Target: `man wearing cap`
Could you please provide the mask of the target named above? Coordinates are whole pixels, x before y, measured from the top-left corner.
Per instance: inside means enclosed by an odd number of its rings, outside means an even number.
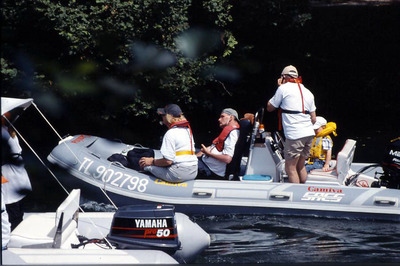
[[[184,116],[179,106],[175,104],[169,104],[164,108],[158,108],[157,113],[161,115],[163,120],[163,124],[167,126],[168,130],[164,135],[160,151],[163,157],[156,159],[152,157],[142,157],[139,161],[139,165],[146,171],[150,172],[157,177],[166,181],[177,183],[195,179],[197,175],[198,161],[195,152],[194,141],[192,131],[189,123]]]
[[[321,116],[317,116],[316,121],[313,127],[316,135],[312,143],[311,150],[311,154],[308,160],[306,165],[306,169],[307,173],[314,169],[321,169],[324,171],[329,171],[329,165],[331,160],[332,152],[333,142],[328,133],[324,135],[322,131],[326,128],[327,120]]]
[[[207,147],[203,144],[200,152],[196,154],[199,160],[198,164],[199,168],[199,178],[215,178],[220,179],[224,178],[227,164],[231,162],[235,150],[235,146],[239,136],[239,120],[237,111],[231,108],[227,108],[222,111],[218,120],[220,128],[222,128],[220,135],[212,142],[211,146]]]
[[[273,97],[267,102],[267,110],[270,112],[280,108],[282,113],[282,122],[284,133],[286,138],[284,151],[285,163],[285,170],[289,177],[289,182],[296,183],[305,183],[307,177],[307,173],[305,167],[305,161],[309,156],[314,134],[313,125],[316,120],[316,108],[313,95],[302,83],[301,79],[298,75],[297,69],[294,66],[290,65],[283,69],[281,76],[277,81],[278,87]]]

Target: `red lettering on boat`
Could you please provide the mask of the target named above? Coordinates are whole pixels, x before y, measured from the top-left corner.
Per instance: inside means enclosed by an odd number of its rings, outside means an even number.
[[[70,142],[74,143],[77,143],[83,141],[85,139],[85,135],[81,135],[79,136],[74,140]]]
[[[343,193],[343,190],[342,189],[328,188],[323,188],[315,187],[311,186],[313,187],[308,187],[308,189],[306,190],[313,192],[319,192],[336,193]]]

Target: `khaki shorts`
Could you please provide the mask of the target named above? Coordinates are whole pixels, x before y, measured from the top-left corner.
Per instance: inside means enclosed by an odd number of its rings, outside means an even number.
[[[311,145],[312,147],[313,136],[308,136],[310,137],[306,137],[295,140],[292,140],[286,139],[285,143],[284,154],[286,160],[290,159],[294,159],[300,156],[304,156],[302,157],[307,158],[310,156]]]

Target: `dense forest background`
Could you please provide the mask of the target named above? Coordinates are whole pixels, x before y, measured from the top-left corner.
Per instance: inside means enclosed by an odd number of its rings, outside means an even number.
[[[276,90],[276,81],[285,65],[292,64],[297,67],[305,85],[315,94],[317,114],[337,123],[339,136],[334,139],[336,153],[348,137],[358,140],[356,160],[378,161],[386,144],[400,134],[399,103],[400,63],[400,6],[398,1],[318,1],[296,0],[235,0],[144,0],[138,1],[68,0],[2,0],[1,5],[1,95],[11,97],[31,97],[61,135],[82,133],[120,139],[126,143],[140,143],[147,146],[159,147],[165,128],[159,125],[155,109],[170,103],[179,103],[191,123],[197,145],[209,143],[219,131],[217,123],[219,112],[226,107],[236,108],[241,116],[247,112],[254,112],[263,107]],[[18,122],[21,130],[45,156],[58,141],[36,112],[26,112]],[[263,119],[268,131],[277,130],[277,113],[267,113]]]

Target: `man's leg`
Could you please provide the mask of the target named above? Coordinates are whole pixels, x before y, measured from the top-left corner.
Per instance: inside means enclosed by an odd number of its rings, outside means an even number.
[[[298,158],[288,159],[290,160],[285,160],[285,169],[287,174],[288,174],[290,184],[291,183],[299,183],[300,181],[299,175],[296,168],[297,165],[300,157],[296,157]]]
[[[300,183],[305,183],[307,178],[307,172],[305,166],[305,162],[307,158],[300,156],[297,163],[296,168],[300,181]]]
[[[309,158],[310,154],[311,146],[312,146],[313,136],[309,136],[301,139],[304,145],[303,151],[301,153],[296,167],[300,178],[300,182],[303,183],[305,183],[308,175],[305,165],[306,160]]]

